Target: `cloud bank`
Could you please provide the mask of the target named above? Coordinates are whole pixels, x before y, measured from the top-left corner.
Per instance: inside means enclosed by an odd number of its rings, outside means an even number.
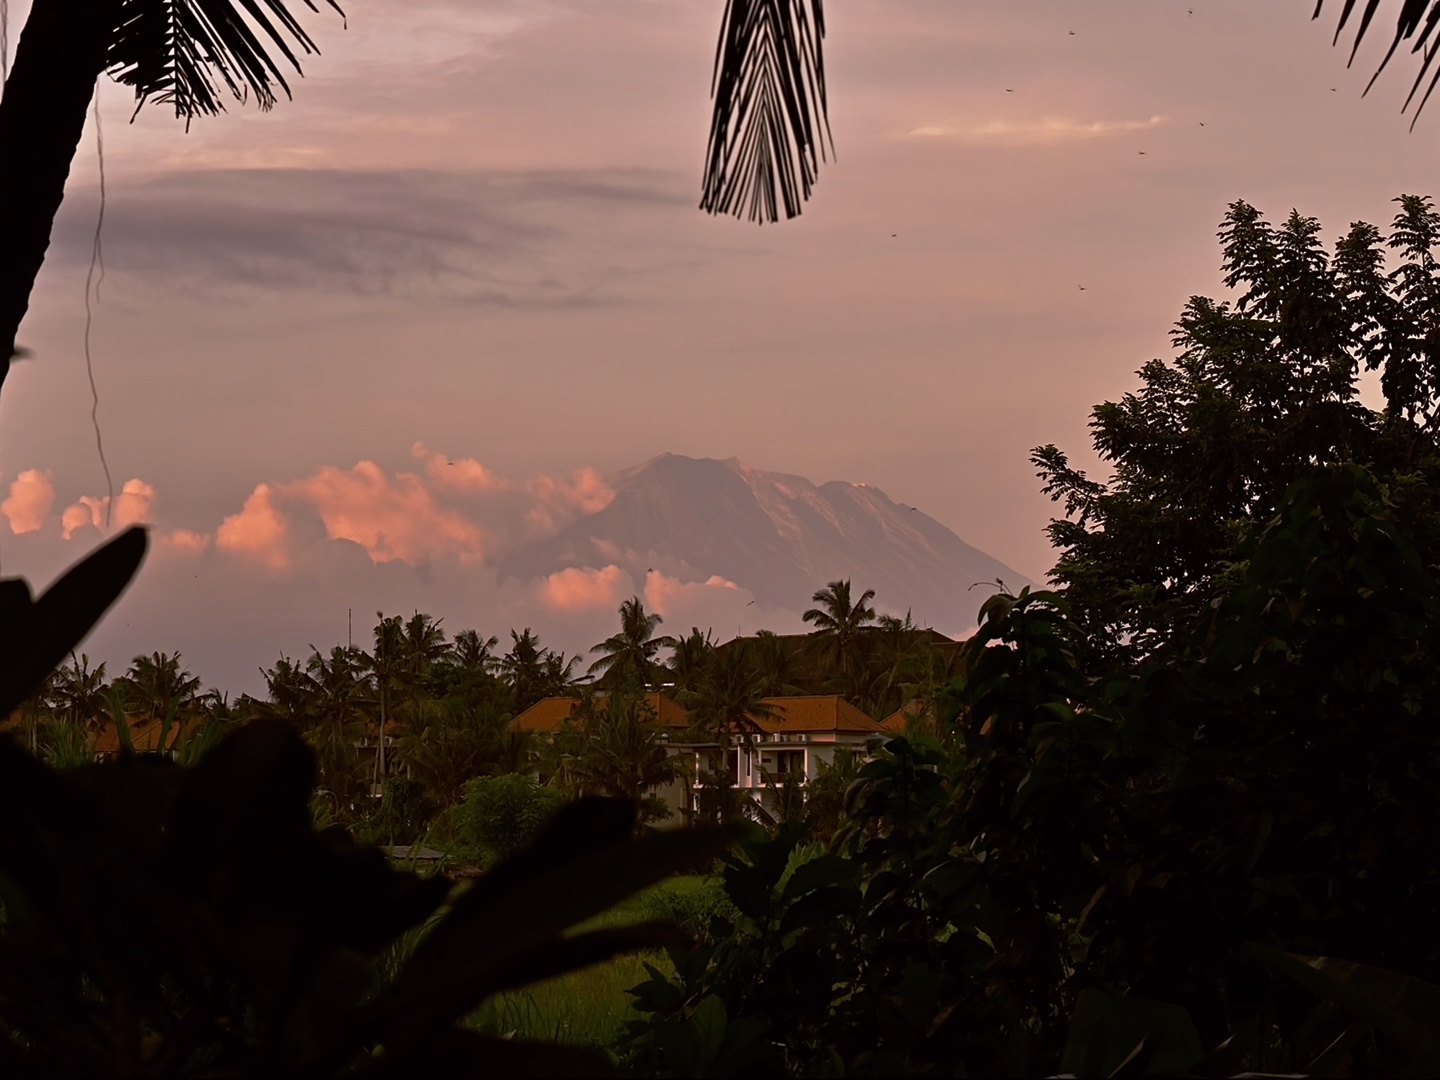
[[[502,636],[511,628],[535,627],[555,647],[579,653],[615,632],[616,609],[629,596],[638,596],[678,634],[697,626],[723,636],[760,628],[797,629],[798,614],[763,609],[750,593],[716,574],[651,571],[640,576],[603,557],[528,580],[499,577],[494,564],[509,550],[550,536],[577,518],[606,508],[615,493],[594,467],[511,480],[472,457],[452,457],[417,441],[406,466],[387,468],[372,460],[320,467],[302,476],[262,479],[228,513],[212,523],[176,520],[162,493],[140,477],[127,480],[113,502],[103,495],[67,493],[63,501],[49,470],[31,467],[16,475],[0,510],[12,538],[5,547],[7,573],[15,573],[16,558],[37,588],[109,533],[135,522],[151,525],[151,556],[131,592],[88,648],[119,663],[139,652],[180,648],[206,678],[233,691],[257,691],[258,669],[283,651],[291,655],[341,639],[336,611],[349,610],[360,628],[372,610],[425,610],[443,618],[451,631],[471,625]]]
[[[1044,117],[1031,120],[990,119],[986,120],[959,120],[919,126],[907,132],[907,137],[926,139],[940,139],[979,144],[1008,145],[1049,145],[1098,139],[1153,130],[1167,123],[1168,117],[1155,115],[1143,120],[1110,120],[1082,121],[1061,117]]]

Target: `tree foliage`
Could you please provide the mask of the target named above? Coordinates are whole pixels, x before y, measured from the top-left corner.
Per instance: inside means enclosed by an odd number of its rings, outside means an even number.
[[[1347,461],[1363,465],[1396,488],[1396,496],[1426,505],[1440,473],[1431,418],[1440,400],[1440,279],[1434,261],[1440,221],[1429,198],[1403,195],[1389,237],[1365,222],[1354,223],[1327,256],[1317,220],[1293,213],[1277,228],[1244,201],[1232,204],[1220,231],[1226,287],[1240,292],[1233,304],[1196,296],[1187,304],[1173,335],[1178,353],[1174,361],[1153,360],[1140,370],[1141,389],[1095,408],[1091,425],[1096,452],[1114,473],[1104,484],[1089,478],[1052,445],[1033,454],[1047,493],[1064,507],[1065,517],[1050,524],[1051,538],[1061,554],[1053,574],[1081,623],[1119,656],[1146,656],[1211,603],[1227,568],[1237,562],[1242,529],[1270,520],[1288,488],[1322,464]],[[1384,411],[1368,410],[1359,399],[1358,377],[1362,370],[1378,371],[1387,402]],[[1386,273],[1387,247],[1399,263]]]

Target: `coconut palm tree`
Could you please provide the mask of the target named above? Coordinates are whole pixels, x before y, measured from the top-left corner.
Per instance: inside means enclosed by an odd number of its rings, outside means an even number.
[[[373,630],[374,652],[361,654],[362,662],[371,675],[379,708],[379,737],[377,750],[375,784],[383,784],[387,775],[386,746],[386,731],[393,692],[396,684],[408,672],[409,654],[404,626],[400,616],[387,617],[377,610],[379,621]]]
[[[705,787],[706,805],[701,808],[702,816],[726,819],[734,816],[740,806],[732,794],[736,778],[736,761],[732,759],[736,738],[747,740],[762,730],[758,721],[777,716],[777,711],[765,702],[766,693],[762,674],[753,664],[748,644],[738,642],[717,653],[703,675],[698,690],[681,696],[681,700],[690,710],[695,731],[718,747],[703,767],[701,780]]]
[[[786,639],[768,630],[760,630],[749,646],[749,659],[759,676],[765,697],[773,697],[793,695],[802,692],[798,683],[801,676],[796,651]]]
[[[72,651],[69,664],[60,668],[55,672],[49,695],[51,706],[56,716],[71,724],[86,725],[106,712],[106,664],[102,662],[93,669],[89,666],[88,655],[82,653],[78,656]]]
[[[328,656],[314,648],[304,667],[308,701],[302,709],[308,719],[305,736],[317,753],[323,788],[333,793],[339,807],[352,806],[360,801],[366,787],[355,745],[365,732],[370,711],[375,701],[369,681],[370,658],[358,648],[334,646]]]
[[[599,675],[601,684],[613,688],[630,685],[649,690],[656,683],[660,666],[656,660],[659,649],[676,646],[675,638],[654,634],[663,620],[660,615],[646,612],[641,600],[637,596],[623,602],[619,610],[621,621],[620,632],[591,647],[591,652],[601,654],[586,670],[590,675]]]
[[[831,581],[826,587],[814,593],[811,599],[819,606],[802,612],[802,620],[814,626],[812,633],[819,655],[835,666],[848,693],[852,692],[858,680],[864,631],[876,618],[875,609],[870,605],[876,590],[866,589],[857,600],[852,601],[850,579]]]
[[[498,642],[497,636],[482,638],[478,632],[471,628],[457,633],[452,644],[451,660],[460,670],[489,675],[499,663],[493,652]]]
[[[449,658],[452,648],[441,625],[442,621],[417,611],[404,625],[401,637],[401,673],[404,681],[412,688],[423,685],[425,677],[433,666]]]
[[[669,754],[657,737],[659,731],[654,711],[640,693],[624,689],[599,700],[592,694],[584,701],[572,723],[559,736],[558,786],[572,799],[587,795],[601,795],[629,799],[640,804],[642,821],[668,817],[669,810],[659,798],[646,798],[656,789],[675,782],[687,776],[686,762],[679,756]]]
[[[286,721],[303,731],[313,722],[315,685],[305,666],[297,663],[282,655],[273,668],[262,668],[261,672],[266,684],[267,700],[245,699],[244,703],[254,715]]]
[[[511,629],[512,647],[498,662],[499,670],[509,684],[512,710],[516,715],[546,697],[563,695],[574,682],[573,670],[580,657],[566,658],[563,653],[556,653],[541,646],[539,637],[527,626],[520,635]]]
[[[201,681],[182,666],[180,652],[169,654],[154,651],[153,654],[135,656],[124,680],[130,702],[146,720],[180,719],[200,697]]]
[[[667,668],[673,691],[677,693],[693,692],[697,690],[705,670],[713,660],[716,647],[709,630],[703,632],[697,627],[693,627],[690,635],[677,640]]]
[[[318,51],[284,0],[34,0],[22,31],[0,103],[0,227],[0,249],[7,263],[0,287],[0,382],[8,370],[17,332],[42,262],[98,78],[105,72],[135,92],[138,107],[149,100],[169,104],[184,121],[220,112],[225,94],[269,108],[288,87],[282,65],[299,70],[297,54]],[[312,0],[302,0],[306,7],[317,11]]]

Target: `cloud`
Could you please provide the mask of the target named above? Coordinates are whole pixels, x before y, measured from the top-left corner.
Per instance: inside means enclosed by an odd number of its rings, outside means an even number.
[[[255,485],[239,508],[215,522],[163,521],[154,538],[157,550],[193,557],[211,550],[277,573],[308,566],[314,552],[338,541],[351,548],[352,556],[372,565],[395,563],[428,573],[441,562],[456,568],[483,563],[512,547],[559,528],[581,514],[599,512],[615,497],[612,489],[593,467],[511,483],[474,457],[452,457],[417,440],[409,451],[419,470],[389,470],[368,459],[347,468],[328,465],[295,479],[267,479]],[[67,505],[59,516],[60,536],[69,541],[85,529],[109,530],[155,520],[156,487],[137,478],[127,481],[114,500],[83,494]],[[30,469],[18,475],[0,509],[16,534],[42,531],[57,497],[48,471]],[[588,596],[604,596],[615,575],[600,574],[585,585],[573,575],[557,580],[547,594],[552,609],[585,609]]]
[[[361,461],[348,471],[328,466],[305,480],[281,486],[286,499],[308,503],[318,512],[331,539],[350,540],[362,546],[376,564],[397,560],[420,566],[442,555],[455,555],[464,560],[480,559],[484,554],[484,534],[480,527],[456,511],[440,507],[421,476],[402,472],[390,477],[373,461]]]
[[[540,584],[539,595],[542,603],[551,611],[571,613],[593,611],[617,607],[621,599],[621,593],[630,580],[619,567],[613,564],[600,569],[572,567],[551,574]]]
[[[116,501],[114,511],[114,526],[121,528],[136,524],[145,523],[151,520],[156,491],[153,486],[139,479],[131,479],[124,484],[120,495]]]
[[[186,555],[197,555],[208,549],[214,540],[213,536],[187,529],[176,529],[160,535],[157,539],[160,546]]]
[[[106,244],[124,255],[111,260],[131,278],[142,277],[154,288],[229,297],[235,293],[306,291],[340,296],[430,298],[483,307],[532,310],[571,309],[611,303],[618,298],[619,269],[656,270],[659,263],[674,257],[655,245],[635,245],[635,235],[653,235],[656,218],[691,212],[687,177],[646,169],[538,170],[451,170],[294,167],[192,169],[113,184],[106,213]],[[92,228],[75,217],[57,222],[54,260],[76,264],[89,259]]]
[[[78,502],[67,507],[62,513],[61,519],[62,529],[62,539],[69,540],[80,529],[92,524],[92,516],[91,509],[82,503]]]
[[[452,457],[417,441],[409,454],[421,469],[389,471],[374,461],[363,460],[348,468],[327,465],[297,480],[269,480],[256,488],[240,511],[225,520],[215,538],[219,550],[258,558],[276,568],[287,567],[306,544],[301,535],[357,544],[374,564],[397,562],[420,568],[447,558],[462,563],[484,562],[510,545],[553,531],[581,514],[597,512],[614,499],[614,492],[594,468],[582,468],[563,476],[543,475],[513,484],[473,457]]]
[[[34,469],[28,469],[21,472],[11,484],[8,497],[0,505],[0,513],[7,518],[11,531],[17,535],[39,531],[43,527],[55,501],[56,495],[51,472]]]
[[[645,575],[644,600],[647,608],[667,618],[683,610],[694,616],[697,612],[716,610],[714,598],[719,594],[730,593],[738,594],[741,590],[735,583],[718,575],[712,575],[704,582],[687,582],[657,570],[651,570]],[[733,600],[727,597],[721,604],[720,610],[729,611],[735,607]],[[752,595],[746,592],[745,597]]]
[[[224,519],[216,532],[215,545],[220,550],[254,558],[276,569],[283,569],[290,563],[286,543],[289,530],[286,522],[274,503],[273,491],[269,484],[261,483],[248,496],[239,512]]]
[[[1151,130],[1168,122],[1168,117],[1156,115],[1144,120],[1084,121],[1055,117],[1017,121],[998,119],[982,121],[955,121],[921,126],[906,132],[906,137],[939,139],[986,144],[1017,145],[1043,145],[1088,140]]]
[[[509,485],[476,459],[472,458],[448,459],[444,454],[429,449],[419,440],[412,446],[412,457],[424,463],[425,473],[439,487],[460,491],[487,493],[506,490]]]
[[[138,478],[132,478],[123,484],[120,495],[114,499],[113,512],[106,514],[111,508],[111,497],[82,496],[61,513],[62,539],[70,540],[78,530],[89,526],[99,529],[127,527],[131,525],[149,523],[152,519],[157,492],[153,486]]]
[[[585,467],[574,471],[569,477],[542,475],[527,482],[525,490],[539,501],[527,514],[527,519],[536,532],[549,532],[555,529],[559,519],[580,514],[595,514],[606,508],[615,497],[615,492],[593,468]]]

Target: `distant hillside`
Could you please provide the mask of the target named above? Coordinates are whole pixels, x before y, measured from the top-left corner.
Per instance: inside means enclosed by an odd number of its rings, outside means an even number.
[[[818,486],[801,477],[763,471],[732,460],[698,459],[666,454],[622,472],[611,481],[617,497],[601,512],[581,518],[550,539],[514,552],[500,564],[502,574],[528,579],[568,567],[620,565],[639,581],[652,568],[687,581],[704,581],[716,574],[751,592],[763,607],[804,610],[814,592],[836,578],[851,578],[857,589],[875,588],[881,611],[911,611],[916,622],[953,634],[969,629],[988,590],[970,586],[1000,579],[1013,589],[1029,583],[1022,575],[960,539],[955,533],[918,510],[894,503],[882,491],[867,485],[833,481]]]

